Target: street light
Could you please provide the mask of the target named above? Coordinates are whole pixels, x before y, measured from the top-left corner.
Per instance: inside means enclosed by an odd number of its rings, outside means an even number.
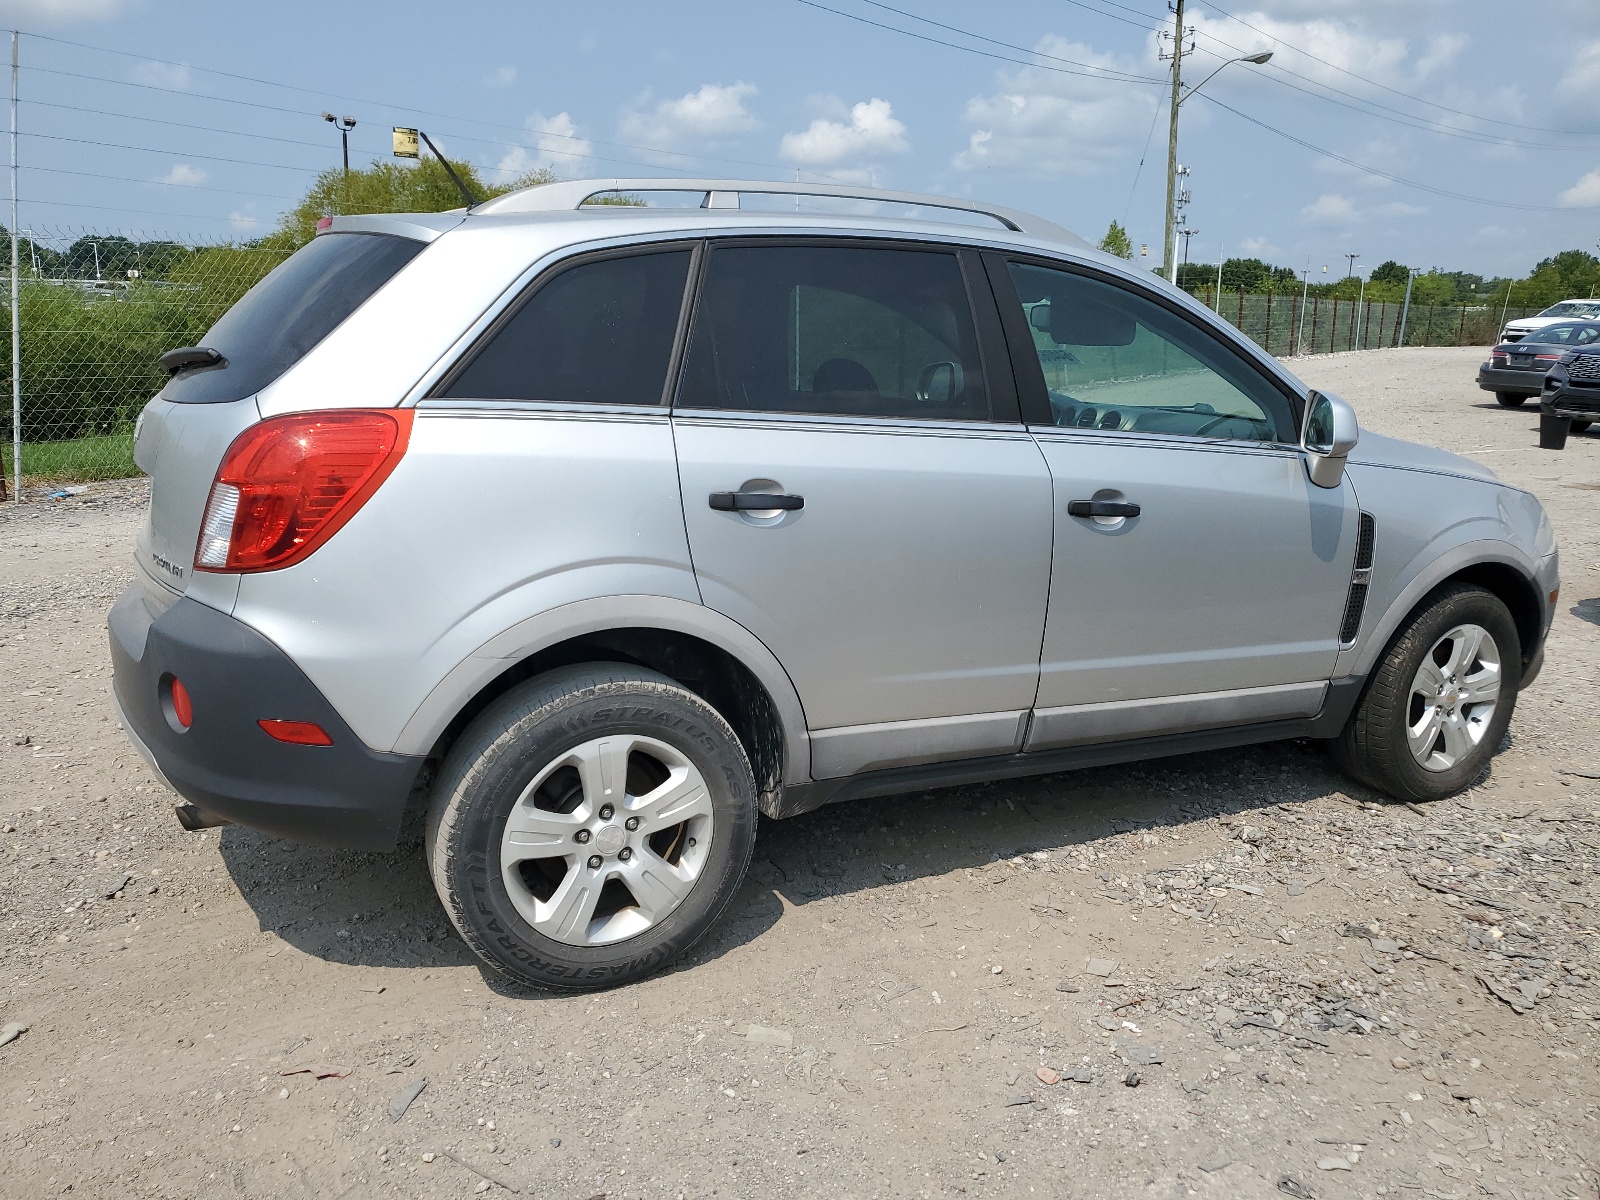
[[[1181,75],[1185,31],[1183,20],[1185,0],[1176,0],[1173,45],[1173,72],[1170,103],[1166,204],[1164,212],[1164,271],[1170,283],[1176,281],[1175,231],[1176,219],[1174,208],[1177,162],[1178,122],[1180,104],[1229,65],[1240,61],[1260,66],[1272,58],[1271,50],[1227,60],[1197,85],[1184,90]]]
[[[1349,263],[1347,271],[1347,278],[1352,277],[1354,272],[1353,268],[1355,260],[1362,256],[1359,252],[1347,252],[1342,256],[1346,257]]]
[[[335,117],[332,113],[324,111],[320,114],[324,120],[339,129],[341,133],[343,153],[343,172],[347,176],[349,171],[348,134],[357,124],[356,119],[352,116]]]

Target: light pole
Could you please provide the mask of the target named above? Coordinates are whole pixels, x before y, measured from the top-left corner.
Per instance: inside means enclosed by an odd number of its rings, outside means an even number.
[[[1183,24],[1184,0],[1176,0],[1172,59],[1173,63],[1170,99],[1169,134],[1163,268],[1170,283],[1176,281],[1175,232],[1176,217],[1174,207],[1176,186],[1178,130],[1180,105],[1224,69],[1235,62],[1245,62],[1257,65],[1265,64],[1273,56],[1271,51],[1237,57],[1224,62],[1198,84],[1186,90],[1182,89],[1181,74],[1185,30]]]
[[[335,117],[332,113],[325,111],[321,113],[322,119],[338,128],[341,133],[343,154],[343,174],[348,177],[349,169],[348,134],[357,124],[356,119],[352,116]]]
[[[1352,253],[1348,252],[1342,255],[1348,259],[1347,278],[1353,277],[1353,262],[1361,256],[1359,252]]]

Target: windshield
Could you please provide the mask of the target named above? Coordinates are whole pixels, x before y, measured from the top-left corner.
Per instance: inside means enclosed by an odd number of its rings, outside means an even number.
[[[1538,315],[1546,317],[1595,317],[1600,316],[1600,300],[1594,301],[1568,301],[1558,303],[1544,310]]]
[[[1562,322],[1544,327],[1529,335],[1516,345],[1549,344],[1574,346],[1590,344],[1600,337],[1600,324],[1581,322]]]
[[[199,343],[221,353],[227,364],[180,371],[164,388],[162,398],[176,403],[214,403],[238,400],[260,391],[305,355],[424,248],[423,242],[389,235],[366,233],[328,233],[319,235],[268,274],[225,313]]]

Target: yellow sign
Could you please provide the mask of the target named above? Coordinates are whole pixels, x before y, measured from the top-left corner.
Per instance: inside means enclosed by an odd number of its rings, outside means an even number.
[[[416,159],[420,158],[418,131],[414,128],[393,127],[393,156]]]

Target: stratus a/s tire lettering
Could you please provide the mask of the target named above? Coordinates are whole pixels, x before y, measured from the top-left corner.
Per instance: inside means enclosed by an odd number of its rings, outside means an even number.
[[[589,989],[613,986],[651,973],[684,952],[714,923],[742,881],[753,848],[756,819],[755,786],[743,747],[717,711],[670,679],[637,667],[602,664],[562,669],[522,684],[484,711],[451,750],[438,781],[428,816],[427,853],[437,892],[458,931],[479,956],[520,981],[553,988]]]

